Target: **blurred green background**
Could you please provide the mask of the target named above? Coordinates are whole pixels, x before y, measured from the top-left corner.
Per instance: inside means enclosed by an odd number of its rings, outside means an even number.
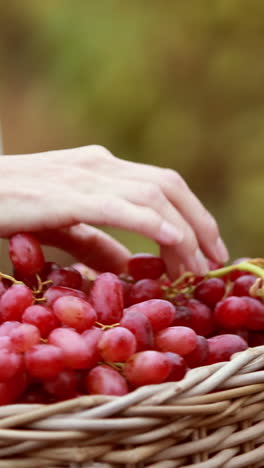
[[[84,1],[32,0],[14,1],[0,3],[0,114],[5,152],[10,154],[40,151],[92,144],[104,145],[119,157],[174,168],[183,176],[193,190],[218,220],[224,238],[233,258],[240,256],[263,256],[264,160],[264,3],[257,0],[151,1],[135,0],[131,2],[116,0]],[[156,251],[152,243],[138,236],[114,231],[116,235],[134,251]]]

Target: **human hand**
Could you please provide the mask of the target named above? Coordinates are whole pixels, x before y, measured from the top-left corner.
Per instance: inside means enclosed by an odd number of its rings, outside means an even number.
[[[130,162],[116,158],[104,148],[99,146],[89,146],[80,148],[43,153],[36,155],[23,155],[1,158],[2,180],[0,191],[2,206],[0,217],[0,237],[6,237],[18,231],[38,232],[41,242],[60,247],[70,252],[78,259],[99,270],[105,269],[117,272],[123,270],[129,256],[129,251],[108,235],[87,225],[113,226],[137,232],[151,238],[161,246],[161,255],[165,261],[170,275],[174,277],[184,268],[198,274],[204,274],[208,269],[206,257],[221,263],[227,261],[228,254],[219,234],[217,223],[191,191],[178,173],[172,170]]]

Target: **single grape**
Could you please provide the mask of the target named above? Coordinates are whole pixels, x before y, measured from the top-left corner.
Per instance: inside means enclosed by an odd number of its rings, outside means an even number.
[[[28,350],[33,346],[40,342],[40,334],[39,330],[35,325],[24,323],[19,326],[13,329],[9,334],[11,341],[12,346],[15,351],[22,353]]]
[[[129,293],[127,297],[127,305],[131,305],[149,300],[154,299],[158,299],[162,297],[163,293],[160,284],[156,280],[148,279],[142,279],[133,284],[130,289]]]
[[[192,314],[192,310],[187,306],[188,300],[185,298],[181,305],[177,305],[175,306],[174,315],[174,319],[172,325],[175,326],[185,326],[190,327],[191,325]]]
[[[75,371],[68,369],[66,369],[61,372],[53,379],[48,380],[43,382],[43,386],[45,391],[49,394],[55,397],[59,400],[63,400],[75,397],[77,393],[77,389],[78,381],[77,375]]]
[[[97,277],[97,273],[86,265],[82,263],[75,263],[71,266],[80,273],[82,279],[82,283],[80,289],[88,295],[89,295],[93,284],[94,279]]]
[[[52,262],[48,261],[50,262],[45,262],[43,267],[41,271],[40,270],[39,275],[42,281],[46,281],[48,278],[49,274],[53,273],[52,272],[52,271],[57,270],[62,268],[60,265],[54,262]]]
[[[97,315],[93,307],[86,301],[77,297],[73,296],[64,296],[59,298],[53,303],[52,307],[55,315],[60,322],[64,325],[74,328],[78,331],[81,332],[93,326],[97,318]]]
[[[126,328],[119,326],[105,331],[99,341],[98,346],[100,352],[102,357],[105,361],[112,362],[122,362],[127,360],[130,356],[136,352],[137,342],[136,344],[136,339],[132,332]]]
[[[22,315],[25,309],[30,306],[33,302],[33,295],[31,290],[27,286],[18,284],[20,285],[13,285],[9,288],[6,291],[0,298],[0,321],[12,321],[21,320]]]
[[[249,297],[244,297],[243,299],[245,300],[248,306],[249,310],[249,312],[246,323],[246,327],[247,329],[255,331],[264,330],[264,304],[257,299]]]
[[[246,274],[236,279],[233,286],[232,295],[235,296],[250,296],[249,290],[256,280],[256,276],[250,274]]]
[[[22,316],[22,322],[31,324],[36,326],[39,330],[42,338],[47,338],[51,331],[56,328],[60,325],[58,320],[51,309],[42,305],[35,304],[29,307],[25,310]]]
[[[6,381],[14,377],[17,372],[22,370],[23,366],[23,362],[22,357],[21,355],[15,352],[13,352],[6,348],[1,347],[0,350],[0,382]]]
[[[209,350],[208,342],[206,338],[198,335],[197,338],[197,345],[194,349],[194,350],[184,356],[184,358],[189,368],[193,368],[203,366],[207,361]]]
[[[196,333],[192,329],[188,327],[176,326],[172,326],[174,327],[169,327],[158,332],[155,338],[155,345],[158,350],[166,352],[173,352],[182,356],[184,356],[194,350],[198,342]]]
[[[122,285],[123,293],[123,297],[124,307],[127,307],[129,304],[129,296],[131,288],[133,284],[134,283],[125,280],[119,277],[120,281]]]
[[[74,330],[69,328],[55,328],[51,333],[48,338],[48,343],[58,347],[62,350],[64,359],[65,366],[74,369],[89,369],[93,365],[92,354],[87,347],[85,339],[78,333]]]
[[[101,365],[95,367],[90,371],[88,373],[85,380],[85,384],[87,393],[92,394],[96,394],[111,395],[120,396],[124,395],[128,393],[128,388],[126,380],[119,373],[119,372],[109,366],[105,365]]]
[[[25,354],[25,361],[26,369],[29,375],[37,378],[43,380],[52,379],[58,376],[58,374],[62,371],[64,366],[64,362],[63,353],[61,349],[55,346],[48,344],[39,344],[32,347]]]
[[[217,302],[221,300],[225,293],[225,284],[223,280],[219,278],[209,278],[211,279],[204,280],[197,285],[194,292],[194,297],[203,303],[210,307],[214,307]]]
[[[7,288],[6,287],[1,279],[0,277],[0,299],[1,297],[5,292]]]
[[[247,342],[248,342],[248,338],[249,332],[244,328],[240,328],[236,329],[232,329],[232,334],[234,334],[241,337]],[[230,333],[230,330],[223,328],[219,328],[218,326],[217,331],[215,334],[215,336],[219,335],[228,334]]]
[[[11,331],[15,329],[16,328],[22,324],[18,321],[7,321],[0,325],[0,337],[2,337],[9,336]]]
[[[233,354],[237,352],[247,350],[248,346],[245,340],[239,336],[232,334],[225,334],[223,335],[219,335],[208,339],[209,350],[206,364],[212,364],[217,362],[228,361]]]
[[[9,240],[9,255],[12,263],[17,272],[29,276],[34,274],[40,272],[43,267],[45,262],[44,257],[41,246],[39,242],[35,237],[30,234],[26,233],[19,233],[12,236]]]
[[[148,318],[152,327],[153,332],[156,332],[171,325],[173,321],[175,314],[175,310],[173,305],[168,301],[160,299],[154,299],[146,301],[136,304],[135,304],[126,309],[126,312],[130,311],[134,311],[138,313],[143,314]]]
[[[90,301],[95,310],[97,314],[98,320],[100,323],[110,325],[119,322],[122,316],[123,308],[123,290],[122,285],[118,277],[111,273],[101,273],[96,279],[92,288],[90,296]]]
[[[231,296],[224,299],[217,304],[214,310],[214,319],[218,325],[227,329],[230,330],[246,326],[247,321],[249,316],[249,307],[247,301],[242,297]]]
[[[43,296],[46,300],[46,302],[47,306],[51,307],[56,300],[60,297],[67,296],[73,296],[78,297],[84,300],[88,300],[88,299],[87,295],[83,292],[79,290],[60,286],[53,286],[48,288],[45,292]]]
[[[12,345],[11,340],[9,336],[0,336],[0,353],[1,351],[1,350],[8,351],[14,352]]]
[[[191,314],[190,321],[188,326],[194,330],[198,335],[209,336],[213,331],[215,326],[214,323],[213,314],[210,308],[206,305],[195,299],[190,299],[186,302],[186,306],[191,310]]]
[[[160,276],[166,272],[166,268],[164,260],[160,257],[151,254],[143,253],[138,253],[140,254],[135,254],[130,257],[128,263],[127,269],[129,274],[137,281],[143,279],[156,279],[160,278]]]
[[[99,361],[101,357],[100,354],[98,347],[99,340],[100,340],[104,332],[101,328],[93,327],[90,328],[82,333],[82,337],[84,338],[87,348],[87,352],[89,353],[89,357],[90,367],[92,367],[96,365]]]
[[[187,369],[186,363],[184,358],[177,354],[176,353],[166,352],[165,354],[169,359],[171,366],[171,370],[167,378],[166,377],[166,381],[178,381],[182,379],[186,373]]]
[[[153,344],[153,334],[151,325],[149,319],[144,315],[133,310],[128,309],[124,310],[124,314],[120,322],[121,326],[126,328],[131,331],[134,335],[136,339],[137,345],[137,351],[143,351],[152,348]]]
[[[18,399],[25,391],[27,387],[27,383],[28,383],[26,375],[24,372],[17,372],[14,377],[13,377],[6,381],[0,383],[0,405],[9,405],[7,404],[15,403]]]
[[[53,286],[59,286],[66,287],[74,289],[79,289],[82,285],[82,279],[81,275],[77,270],[72,267],[67,267],[63,268],[60,268],[54,269],[48,274],[47,279],[52,281]]]
[[[129,383],[135,386],[140,386],[154,384],[158,384],[166,380],[172,368],[171,362],[167,355],[163,353],[156,351],[149,350],[137,353],[131,356],[125,364],[123,371],[125,376]]]

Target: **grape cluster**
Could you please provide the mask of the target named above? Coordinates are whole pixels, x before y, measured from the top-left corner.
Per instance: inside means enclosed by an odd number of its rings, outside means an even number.
[[[46,262],[39,242],[31,234],[19,233],[9,239],[9,252],[14,271],[13,277],[0,272],[0,405],[16,402],[35,402],[46,403],[63,400],[84,394],[124,395],[139,386],[179,380],[183,378],[188,369],[227,360],[236,352],[245,350],[249,346],[264,345],[264,309],[261,279],[257,277],[262,268],[253,265],[243,270],[238,267],[213,269],[207,277],[197,277],[187,272],[173,282],[168,279],[164,262],[161,258],[148,254],[136,254],[129,259],[126,272],[119,276],[108,272],[99,274],[94,278],[89,278],[89,269],[80,264],[64,268],[52,262]]]

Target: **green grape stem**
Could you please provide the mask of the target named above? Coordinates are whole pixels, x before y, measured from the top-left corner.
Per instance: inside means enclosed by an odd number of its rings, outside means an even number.
[[[256,264],[254,260],[250,261],[244,261],[238,264],[228,266],[215,270],[210,271],[206,276],[206,278],[213,278],[225,276],[227,274],[235,270],[246,271],[253,274],[258,277],[264,279],[264,269]]]

